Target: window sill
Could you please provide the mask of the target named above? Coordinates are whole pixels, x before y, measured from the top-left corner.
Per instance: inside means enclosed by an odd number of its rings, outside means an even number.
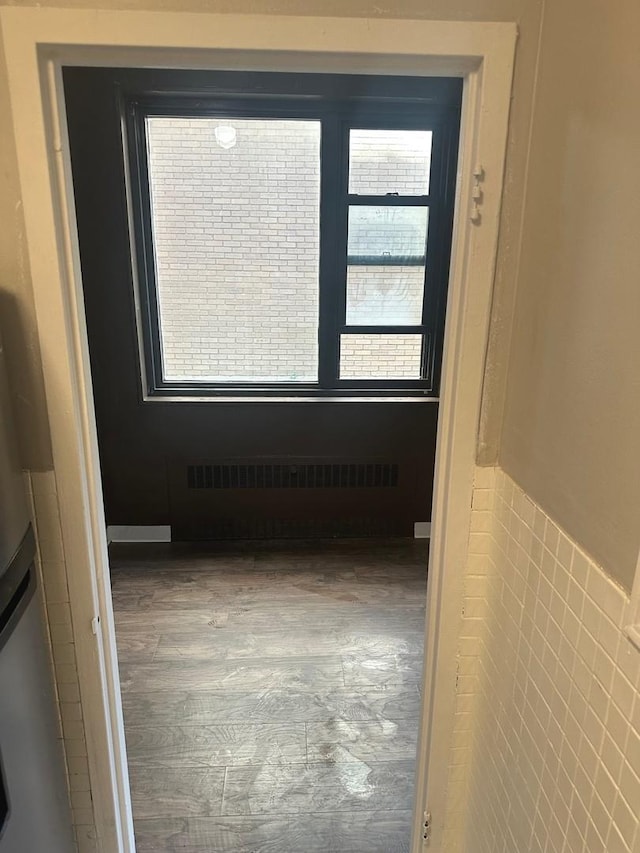
[[[416,394],[412,395],[386,395],[373,393],[365,395],[306,396],[302,395],[254,396],[243,395],[179,396],[150,395],[143,398],[143,402],[158,404],[167,403],[171,404],[178,403],[186,404],[190,403],[205,404],[225,403],[242,404],[268,403],[273,404],[310,404],[339,403],[360,404],[373,403],[377,404],[384,403],[416,403],[420,404],[429,403],[439,403],[439,397]]]

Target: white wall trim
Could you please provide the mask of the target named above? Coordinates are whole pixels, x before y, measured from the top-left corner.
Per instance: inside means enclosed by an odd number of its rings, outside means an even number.
[[[431,535],[431,522],[414,522],[414,538],[419,539],[429,539]]]
[[[420,735],[413,844],[414,853],[422,849],[422,816],[427,803],[433,814],[431,851],[441,851],[455,692],[455,654],[462,596],[462,580],[468,544],[474,465],[498,232],[516,32],[515,24],[177,13],[4,7],[0,11],[12,106],[21,187],[56,472],[99,848],[104,853],[131,853],[135,850],[129,795],[95,423],[61,77],[61,64],[145,65],[439,75],[450,74],[465,78],[457,209],[444,352],[429,573],[424,712]],[[478,227],[469,223],[473,166],[484,166],[482,220]],[[91,620],[99,612],[103,631],[96,639],[91,632]]]
[[[106,530],[107,534],[107,541],[117,543],[137,542],[142,543],[167,543],[171,542],[171,529],[170,525],[109,525]]]

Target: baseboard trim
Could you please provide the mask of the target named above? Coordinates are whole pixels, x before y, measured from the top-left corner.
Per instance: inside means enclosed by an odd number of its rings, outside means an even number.
[[[139,542],[156,543],[171,542],[171,529],[170,525],[109,525],[107,528],[107,539],[108,543],[115,542]]]

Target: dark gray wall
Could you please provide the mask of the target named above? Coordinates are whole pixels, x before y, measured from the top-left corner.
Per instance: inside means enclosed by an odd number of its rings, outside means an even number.
[[[233,490],[197,496],[203,517],[230,517],[238,513],[266,519],[274,517],[316,520],[377,518],[384,533],[386,519],[396,531],[411,534],[414,520],[428,520],[430,515],[438,404],[425,402],[385,403],[308,401],[291,403],[174,403],[141,401],[119,118],[114,96],[113,75],[126,73],[76,69],[65,77],[74,182],[93,381],[107,520],[109,524],[178,524],[184,510],[182,464],[189,461],[267,458],[279,461],[305,459],[379,461],[399,463],[398,487],[385,489],[313,490],[266,490],[240,495]]]

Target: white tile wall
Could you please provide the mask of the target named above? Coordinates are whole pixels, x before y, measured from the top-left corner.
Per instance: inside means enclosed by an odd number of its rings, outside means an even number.
[[[55,476],[53,472],[27,473],[25,478],[38,545],[38,568],[44,596],[55,676],[61,734],[63,738],[69,789],[78,853],[92,853],[96,850],[95,829],[83,718],[76,664],[76,659],[64,554],[58,507]]]
[[[640,655],[622,634],[629,614],[629,597],[500,469],[477,469],[459,658],[458,702],[451,767],[457,769],[449,783],[449,806],[446,822],[447,853],[462,850],[469,853],[629,853],[640,850]]]

